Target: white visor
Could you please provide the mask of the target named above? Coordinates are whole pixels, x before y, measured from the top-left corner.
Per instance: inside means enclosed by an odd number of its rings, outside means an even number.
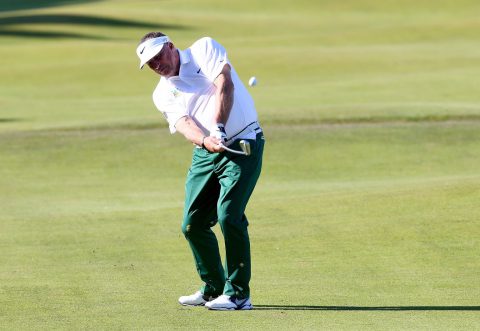
[[[143,42],[137,47],[136,52],[140,60],[140,69],[142,69],[145,64],[149,61],[162,50],[164,44],[170,41],[168,36],[162,36],[160,37],[148,39]]]

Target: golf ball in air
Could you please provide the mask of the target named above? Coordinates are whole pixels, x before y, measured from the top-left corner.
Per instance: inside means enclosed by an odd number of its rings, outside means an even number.
[[[257,80],[255,76],[254,76],[250,78],[248,82],[249,86],[256,86],[257,84]]]

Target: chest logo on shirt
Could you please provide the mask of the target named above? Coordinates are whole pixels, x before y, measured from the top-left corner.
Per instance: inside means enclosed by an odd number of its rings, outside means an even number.
[[[180,96],[180,91],[176,88],[172,88],[171,92],[176,99],[178,96]]]

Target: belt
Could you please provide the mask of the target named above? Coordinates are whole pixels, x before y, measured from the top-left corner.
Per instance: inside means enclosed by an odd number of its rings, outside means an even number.
[[[241,134],[246,132],[248,133],[252,132],[256,134],[257,134],[263,131],[262,130],[258,122],[259,121],[254,121],[232,136],[230,138],[226,139],[226,143],[231,142],[237,137]]]

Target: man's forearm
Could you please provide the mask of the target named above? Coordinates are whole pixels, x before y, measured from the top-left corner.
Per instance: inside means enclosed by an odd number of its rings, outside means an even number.
[[[214,124],[219,123],[226,124],[232,108],[234,100],[234,86],[233,82],[231,78],[230,69],[230,65],[226,64],[223,69],[219,76],[216,78],[214,83],[216,87],[216,111],[213,119],[215,123]]]
[[[216,138],[211,136],[206,136],[203,132],[190,117],[186,116],[180,118],[175,125],[176,130],[182,134],[188,140],[194,144],[205,148],[211,152],[220,152],[224,149],[219,145],[220,141]]]
[[[185,136],[185,138],[194,144],[200,146],[202,146],[204,136],[205,136],[203,132],[190,117],[186,116],[179,119],[175,125],[178,132]]]

